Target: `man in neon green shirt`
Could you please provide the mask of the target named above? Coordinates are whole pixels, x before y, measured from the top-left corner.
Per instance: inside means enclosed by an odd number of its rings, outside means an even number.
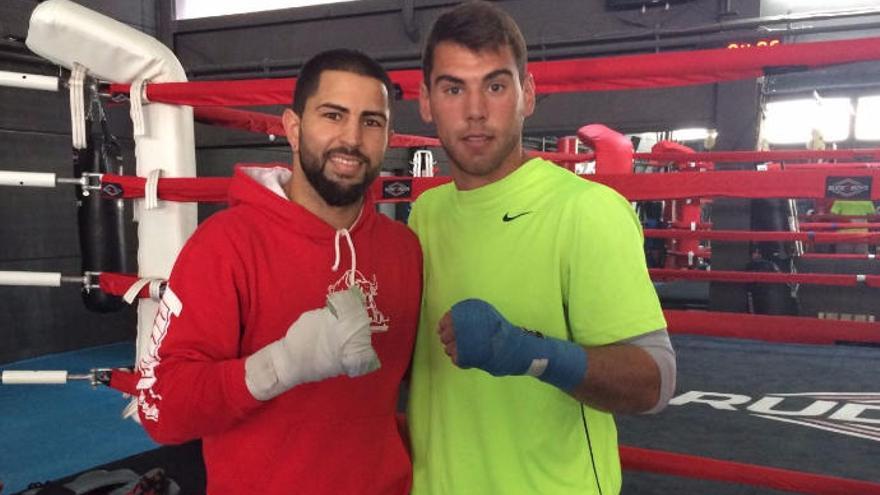
[[[522,125],[535,106],[534,82],[525,70],[525,43],[513,19],[488,2],[469,2],[441,16],[434,24],[423,55],[424,82],[419,107],[424,120],[434,123],[451,162],[453,183],[425,192],[415,204],[409,221],[423,245],[425,274],[422,312],[414,359],[409,411],[414,463],[414,494],[617,494],[622,486],[613,414],[661,410],[673,393],[676,363],[658,300],[645,267],[641,229],[630,204],[613,190],[582,179],[546,161],[526,158],[522,146]]]
[[[875,207],[873,201],[861,200],[835,200],[831,207],[830,212],[833,214],[853,217],[848,220],[855,223],[868,221],[867,217],[876,213]],[[869,250],[868,244],[864,243],[858,244],[839,244],[835,246],[835,253],[842,254],[867,254]],[[868,233],[869,229],[844,229],[839,232],[854,233]],[[864,214],[863,218],[857,217]]]

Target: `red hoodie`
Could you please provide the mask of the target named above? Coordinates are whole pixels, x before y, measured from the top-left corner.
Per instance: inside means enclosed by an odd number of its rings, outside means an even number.
[[[406,494],[411,484],[411,463],[394,421],[399,385],[411,358],[421,294],[421,252],[416,238],[405,226],[375,212],[375,206],[368,202],[350,233],[354,251],[334,228],[283,195],[283,184],[291,175],[285,168],[237,168],[230,189],[230,207],[210,217],[197,229],[176,260],[152,333],[151,349],[139,364],[139,415],[149,435],[160,443],[178,443],[202,437],[209,494]],[[328,291],[346,287],[355,253],[357,281],[367,298],[368,311],[375,327],[386,326],[388,331],[373,333],[372,342],[382,364],[378,371],[353,379],[343,376],[297,386],[266,403],[255,400],[245,386],[245,358],[283,336],[302,312],[324,306]],[[339,268],[332,271],[338,247]]]

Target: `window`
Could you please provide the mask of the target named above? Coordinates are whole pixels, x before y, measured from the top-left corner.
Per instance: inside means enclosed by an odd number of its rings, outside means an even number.
[[[857,140],[874,141],[880,141],[880,95],[875,96],[868,96],[859,98],[857,103],[855,123],[855,137]]]
[[[760,3],[760,16],[766,16],[785,15],[805,13],[824,12],[830,9],[839,10],[862,8],[876,7],[876,0],[835,0],[831,2],[827,0],[762,0]]]
[[[852,111],[852,104],[849,98],[810,98],[806,99],[773,102],[767,103],[764,121],[762,127],[762,136],[771,144],[807,144],[812,140],[812,129],[819,130],[825,142],[836,142],[846,140],[850,134],[850,126]]]
[[[211,0],[175,0],[176,16],[178,20],[247,13],[307,6],[356,1],[357,0],[257,0],[230,2]]]
[[[659,132],[643,132],[645,133],[633,134],[628,134],[627,137],[634,143],[634,152],[650,152],[652,147],[659,141]]]
[[[672,131],[671,136],[671,141],[681,142],[704,141],[710,136],[710,130],[705,128],[685,128]]]
[[[768,103],[761,132],[764,138],[771,144],[806,144],[811,141],[814,129],[819,131],[826,143],[843,141],[849,138],[852,103],[849,98],[808,98],[800,100],[781,101]]]

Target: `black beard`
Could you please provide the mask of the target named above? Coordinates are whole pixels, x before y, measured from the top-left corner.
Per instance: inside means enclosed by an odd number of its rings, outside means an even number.
[[[328,205],[336,207],[349,206],[361,200],[369,186],[378,175],[378,169],[373,170],[370,160],[358,150],[340,147],[329,150],[320,156],[311,152],[305,147],[300,138],[299,149],[300,161],[303,172],[311,185]],[[346,186],[333,181],[324,174],[326,163],[333,153],[343,153],[363,161],[366,166],[366,173],[362,182]]]

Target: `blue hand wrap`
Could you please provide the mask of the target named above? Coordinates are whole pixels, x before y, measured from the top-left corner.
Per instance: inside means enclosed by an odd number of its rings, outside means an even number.
[[[479,368],[495,376],[520,375],[529,374],[568,392],[581,382],[587,370],[587,353],[581,346],[572,342],[543,336],[514,326],[489,303],[476,299],[467,299],[456,304],[450,309],[454,327],[459,366],[463,368]]]

